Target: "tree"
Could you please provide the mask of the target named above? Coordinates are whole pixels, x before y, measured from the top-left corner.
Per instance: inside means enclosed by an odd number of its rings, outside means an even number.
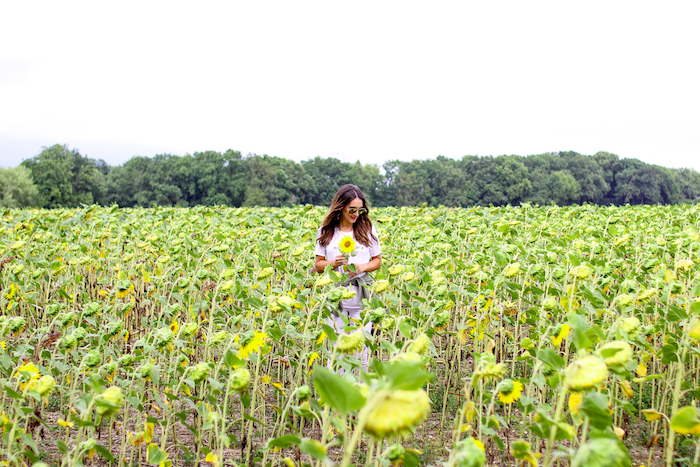
[[[570,203],[581,203],[586,202],[600,204],[610,190],[610,186],[606,179],[603,169],[592,158],[570,151],[565,152],[560,152],[559,155],[565,165],[566,170],[570,173],[574,180],[578,185],[578,194],[574,200],[572,197]]]
[[[39,199],[39,192],[32,180],[31,171],[23,165],[15,168],[0,168],[0,206],[7,208],[20,208],[36,206]]]
[[[516,205],[525,200],[530,193],[532,186],[528,176],[528,172],[520,156],[507,156],[503,155],[495,158],[489,156],[479,158],[473,161],[469,171],[474,174],[472,178],[479,194],[478,203],[484,206],[492,205],[504,205],[511,204]]]
[[[673,204],[680,201],[680,192],[670,170],[659,166],[650,165],[636,159],[624,159],[619,161],[619,166],[615,176],[615,202],[620,205],[628,203],[633,204]]]
[[[33,180],[39,191],[39,205],[49,208],[62,207],[76,207],[82,204],[90,204],[101,201],[102,195],[100,187],[101,183],[101,175],[96,166],[94,160],[80,154],[77,149],[69,150],[67,146],[58,144],[48,148],[44,147],[40,154],[24,161],[20,164],[31,171]]]
[[[549,195],[548,200],[553,202],[560,206],[573,204],[578,202],[580,197],[580,184],[568,170],[560,170],[551,173],[549,176],[547,185],[549,190]]]
[[[675,169],[675,180],[679,188],[681,202],[685,202],[696,203],[700,202],[700,173],[693,170],[683,168],[685,169]]]

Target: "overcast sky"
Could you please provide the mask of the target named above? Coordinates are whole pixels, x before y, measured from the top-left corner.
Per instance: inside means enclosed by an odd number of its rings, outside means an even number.
[[[511,154],[525,155],[567,150],[588,154],[605,151],[659,165],[700,169],[700,1],[628,1],[454,1],[325,1],[128,2],[4,1],[0,7],[0,166],[13,167],[57,142],[115,166],[136,155],[151,156],[165,152],[181,155],[212,149],[274,155],[299,161],[319,156],[381,165],[385,160]]]

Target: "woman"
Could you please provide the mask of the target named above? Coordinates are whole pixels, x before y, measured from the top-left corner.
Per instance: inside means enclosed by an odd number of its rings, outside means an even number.
[[[338,312],[334,312],[329,321],[329,325],[338,333],[344,332],[344,321],[341,316],[341,312],[352,325],[362,322],[362,299],[366,297],[365,287],[371,283],[371,278],[366,274],[381,268],[381,250],[377,233],[369,217],[369,208],[364,195],[358,187],[350,183],[341,187],[332,200],[329,211],[318,232],[315,250],[315,265],[317,272],[322,273],[329,264],[338,272],[347,273],[350,278],[341,285],[355,292],[355,297],[340,302]],[[365,346],[362,353],[363,369],[367,369],[369,352]],[[372,323],[368,322],[364,327],[366,333],[371,332]],[[347,237],[351,238],[353,242],[349,242]]]

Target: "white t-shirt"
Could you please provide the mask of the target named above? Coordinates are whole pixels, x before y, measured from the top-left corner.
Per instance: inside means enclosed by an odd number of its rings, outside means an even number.
[[[381,254],[381,248],[378,239],[377,232],[373,224],[371,232],[378,240],[374,240],[370,235],[370,246],[368,247],[360,243],[354,235],[354,232],[345,232],[336,228],[334,235],[329,244],[325,247],[321,246],[318,240],[321,233],[320,227],[317,233],[317,239],[315,246],[315,255],[322,256],[328,261],[333,261],[335,257],[341,255],[339,247],[341,239],[346,236],[352,236],[355,243],[355,256],[348,256],[348,264],[365,264],[371,261],[372,258]],[[345,272],[341,265],[338,272]],[[362,272],[360,275],[366,274]]]

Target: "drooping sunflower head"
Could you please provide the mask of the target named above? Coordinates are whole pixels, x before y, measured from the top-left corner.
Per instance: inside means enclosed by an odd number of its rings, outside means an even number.
[[[591,388],[600,384],[608,377],[608,370],[604,360],[602,358],[592,355],[586,355],[569,365],[566,371],[565,383],[570,390],[576,391],[580,391]]]
[[[633,356],[633,350],[629,343],[619,340],[604,344],[600,349],[600,352],[607,366],[618,367],[623,367],[629,363]]]
[[[405,390],[381,391],[375,394],[376,400],[369,401],[373,407],[368,414],[365,430],[379,440],[390,436],[404,436],[412,433],[421,422],[426,419],[430,412],[430,399],[425,391],[419,389],[413,391]]]
[[[348,254],[353,252],[355,249],[355,242],[351,236],[348,235],[341,238],[339,246],[340,251],[344,254]]]
[[[359,351],[362,347],[364,343],[364,335],[361,329],[348,334],[343,334],[338,337],[336,344],[336,348],[340,353],[349,354]]]

